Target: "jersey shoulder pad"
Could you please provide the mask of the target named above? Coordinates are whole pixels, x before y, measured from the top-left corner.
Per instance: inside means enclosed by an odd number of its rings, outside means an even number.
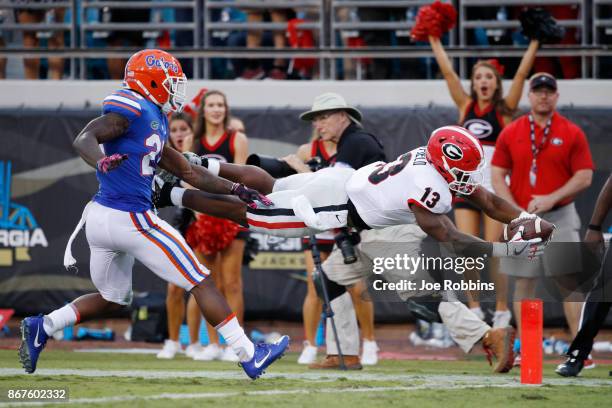
[[[419,205],[436,214],[446,214],[452,209],[452,196],[446,182],[442,176],[437,173],[435,169],[428,165],[420,168],[418,176],[414,178],[413,189],[411,189],[408,201],[413,204]]]
[[[103,114],[110,113],[117,113],[127,118],[131,122],[142,115],[144,98],[135,92],[126,89],[122,89],[112,93],[103,100]]]

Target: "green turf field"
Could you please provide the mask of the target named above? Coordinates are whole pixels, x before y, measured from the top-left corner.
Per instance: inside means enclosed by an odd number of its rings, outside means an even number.
[[[16,351],[0,349],[0,391],[15,388],[30,388],[43,389],[68,387],[71,402],[76,405],[126,407],[166,407],[201,406],[248,407],[258,406],[283,407],[375,407],[408,406],[422,407],[437,406],[496,407],[519,406],[523,407],[558,406],[577,407],[608,406],[612,398],[612,378],[607,375],[612,366],[601,366],[583,373],[582,378],[564,379],[553,373],[554,364],[545,364],[544,386],[520,386],[518,370],[505,375],[492,375],[484,358],[474,358],[463,361],[382,361],[378,366],[357,372],[313,371],[296,364],[297,355],[291,354],[269,368],[267,374],[256,381],[249,380],[235,364],[219,362],[196,362],[182,357],[169,361],[157,360],[154,355],[103,354],[48,350],[43,353],[35,375],[20,374]],[[3,399],[0,406],[8,403]]]

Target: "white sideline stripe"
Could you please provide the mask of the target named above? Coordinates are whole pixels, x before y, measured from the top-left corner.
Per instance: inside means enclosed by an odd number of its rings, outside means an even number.
[[[264,380],[277,378],[284,379],[307,380],[325,382],[341,379],[360,381],[403,381],[407,382],[428,383],[435,385],[454,385],[458,383],[465,383],[469,387],[478,384],[485,386],[519,384],[519,378],[508,376],[420,374],[391,374],[360,372],[269,372],[263,378]],[[248,380],[246,376],[240,369],[223,371],[215,370],[182,371],[162,370],[105,370],[83,369],[38,369],[35,374],[28,375],[28,379],[35,375],[47,376],[78,376],[94,378],[105,377],[117,377],[126,378],[130,377],[164,379],[195,378]],[[612,386],[612,380],[602,379],[564,378],[544,378],[544,384],[554,385]],[[26,374],[22,369],[14,368],[0,368],[0,378]]]
[[[424,384],[412,386],[382,387],[374,387],[354,388],[350,387],[338,388],[322,388],[283,390],[241,391],[213,393],[164,393],[155,395],[143,396],[122,396],[91,398],[82,398],[69,400],[69,404],[102,403],[168,399],[177,400],[209,398],[226,398],[240,396],[272,396],[276,395],[317,394],[323,393],[332,394],[350,392],[364,392],[368,393],[377,392],[406,392],[422,390],[441,389],[447,390],[464,389],[470,388],[473,389],[488,388],[492,387],[497,388],[522,388],[526,387],[533,388],[532,385],[524,386],[516,382],[512,383],[508,382],[504,384],[439,384],[432,382]],[[50,402],[24,402],[22,403],[9,403],[11,404],[0,403],[0,407],[7,406],[17,406],[46,405]],[[66,402],[52,402],[55,404],[63,404]],[[424,376],[414,376],[422,379]]]

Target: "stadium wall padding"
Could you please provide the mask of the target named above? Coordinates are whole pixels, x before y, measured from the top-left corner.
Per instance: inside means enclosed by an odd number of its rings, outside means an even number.
[[[71,145],[74,138],[87,122],[98,115],[97,110],[75,111],[64,110],[48,111],[16,109],[0,111],[0,157],[5,173],[0,180],[0,216],[0,235],[0,308],[15,308],[18,315],[46,312],[95,289],[89,279],[88,266],[89,250],[82,230],[73,246],[73,253],[78,261],[78,272],[65,270],[62,264],[65,245],[82,212],[83,207],[96,191],[97,183],[94,172],[76,154]],[[247,319],[277,319],[300,320],[302,304],[306,288],[303,271],[296,269],[283,269],[282,263],[243,271]],[[430,132],[438,126],[456,123],[456,109],[431,107],[427,108],[364,109],[364,127],[380,138],[390,159],[417,146],[425,144]],[[311,134],[310,125],[297,119],[301,109],[234,109],[232,113],[245,121],[251,152],[277,156],[295,152],[298,145],[306,142]],[[577,199],[577,207],[584,225],[588,222],[596,197],[612,167],[612,109],[590,108],[573,108],[560,111],[583,128],[588,138],[597,167],[592,186]],[[165,283],[137,263],[134,269],[133,287],[135,291],[165,291]],[[395,322],[408,320],[406,309],[399,303],[376,303],[376,317],[378,322]],[[299,247],[296,243],[269,240],[263,252],[294,252],[293,257],[285,258],[289,264],[299,256]],[[564,324],[561,305],[556,304],[546,308],[546,323],[551,324]],[[6,185],[7,164],[11,162],[11,186]],[[11,221],[1,214],[18,213],[22,218]]]

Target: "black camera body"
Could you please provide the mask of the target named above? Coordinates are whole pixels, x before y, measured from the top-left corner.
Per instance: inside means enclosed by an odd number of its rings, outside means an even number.
[[[359,233],[349,231],[348,227],[344,227],[339,230],[334,237],[334,239],[343,256],[344,260],[344,264],[351,264],[357,262],[357,256],[355,251],[355,247],[360,241],[360,237]]]

